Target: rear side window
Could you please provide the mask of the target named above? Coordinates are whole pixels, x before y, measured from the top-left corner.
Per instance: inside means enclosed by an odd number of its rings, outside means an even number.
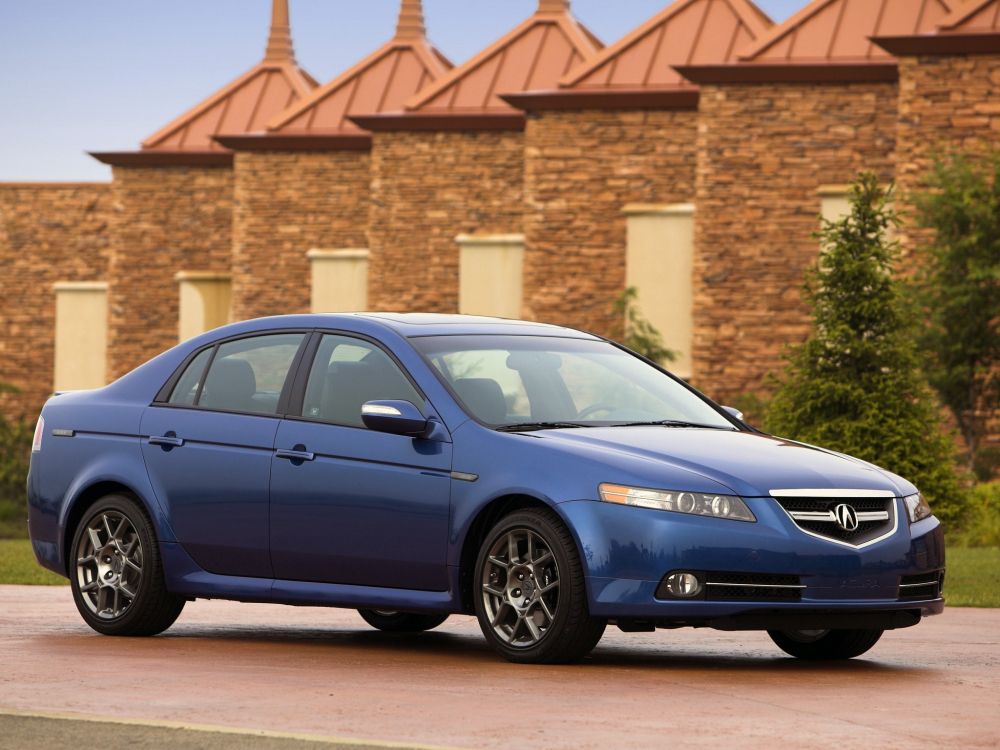
[[[200,353],[191,363],[182,375],[168,401],[173,404],[198,406],[211,409],[259,414],[277,414],[280,395],[296,354],[305,336],[302,332],[259,336],[231,341]]]
[[[348,426],[364,427],[360,407],[366,402],[376,400],[406,400],[421,408],[424,400],[399,367],[381,348],[362,340],[331,334],[323,336],[311,368],[303,404],[303,416]]]
[[[211,347],[200,352],[187,367],[175,386],[167,402],[173,404],[192,406],[195,402],[209,360],[213,350]]]

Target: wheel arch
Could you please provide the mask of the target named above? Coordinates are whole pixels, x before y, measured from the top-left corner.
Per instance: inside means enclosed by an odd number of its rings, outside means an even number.
[[[464,613],[472,613],[474,609],[473,598],[474,594],[475,564],[479,550],[487,534],[500,519],[515,511],[533,508],[545,509],[554,513],[569,531],[580,555],[579,540],[576,533],[570,526],[556,504],[545,501],[535,496],[523,493],[513,492],[496,497],[481,507],[469,525],[462,541],[459,563],[459,603]]]
[[[126,483],[118,479],[100,479],[92,482],[79,489],[68,504],[65,519],[62,524],[63,536],[60,546],[63,567],[67,575],[71,575],[70,564],[72,557],[70,548],[78,525],[87,511],[102,498],[112,494],[120,494],[128,496],[135,500],[141,505],[152,522],[154,531],[157,535],[157,540],[161,539],[157,521],[157,511],[142,494]]]

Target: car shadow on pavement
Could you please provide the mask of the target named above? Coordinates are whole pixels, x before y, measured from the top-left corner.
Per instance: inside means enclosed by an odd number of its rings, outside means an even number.
[[[396,664],[407,659],[424,662],[430,659],[441,666],[469,666],[470,662],[504,663],[477,632],[457,633],[444,631],[404,634],[349,629],[248,627],[242,628],[190,625],[173,629],[155,640],[183,642],[188,647],[194,639],[208,644],[223,641],[230,645],[243,643],[249,646],[287,644],[291,650],[306,648],[314,657],[316,650],[328,651],[332,657],[340,650],[364,650],[366,661],[375,664],[381,657]],[[672,652],[670,642],[665,638],[652,645],[648,638],[632,647],[620,640],[600,645],[580,663],[562,668],[627,668],[631,670],[722,671],[782,674],[834,673],[908,677],[936,671],[930,668],[879,659],[877,647],[871,654],[857,659],[827,662],[805,661],[786,656],[768,643],[750,643],[726,651],[726,644],[708,643],[704,651],[693,651],[689,642]]]

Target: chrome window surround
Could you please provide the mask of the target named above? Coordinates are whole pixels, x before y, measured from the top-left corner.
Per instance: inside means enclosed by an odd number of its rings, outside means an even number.
[[[891,528],[881,535],[858,545],[824,536],[802,528],[796,521],[796,515],[814,515],[811,513],[790,513],[780,503],[776,503],[802,533],[824,541],[853,549],[860,549],[873,545],[890,537],[898,531],[899,519],[896,493],[888,490],[834,489],[773,489],[768,492],[774,498],[827,498],[848,500],[854,498],[892,498],[889,514],[892,521]],[[885,511],[858,513],[859,517],[878,514],[879,518],[867,518],[863,520],[886,520]],[[831,521],[835,520],[831,512],[818,514],[825,518],[804,518],[800,520],[823,521],[828,514]]]

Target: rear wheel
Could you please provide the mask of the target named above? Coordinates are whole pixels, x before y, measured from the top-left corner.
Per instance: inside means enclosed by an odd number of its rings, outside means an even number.
[[[359,609],[358,612],[367,623],[376,629],[387,632],[406,633],[415,633],[430,630],[442,624],[447,619],[448,615],[435,615],[372,609]]]
[[[800,659],[813,660],[838,660],[854,658],[868,651],[878,642],[884,631],[880,630],[811,630],[785,631],[769,630],[768,635],[785,652]]]
[[[582,566],[573,539],[555,514],[548,510],[530,509],[513,513],[500,521],[489,534],[480,550],[476,565],[474,598],[476,614],[484,635],[495,649],[510,661],[526,663],[564,663],[578,660],[591,651],[603,635],[607,621],[591,617],[588,610]]]
[[[72,544],[69,571],[74,600],[81,615],[90,627],[105,635],[128,636],[146,636],[158,634],[170,627],[180,614],[185,604],[184,598],[170,594],[166,589],[162,565],[151,522],[143,509],[132,498],[122,495],[110,495],[103,498],[87,511],[76,530]]]

